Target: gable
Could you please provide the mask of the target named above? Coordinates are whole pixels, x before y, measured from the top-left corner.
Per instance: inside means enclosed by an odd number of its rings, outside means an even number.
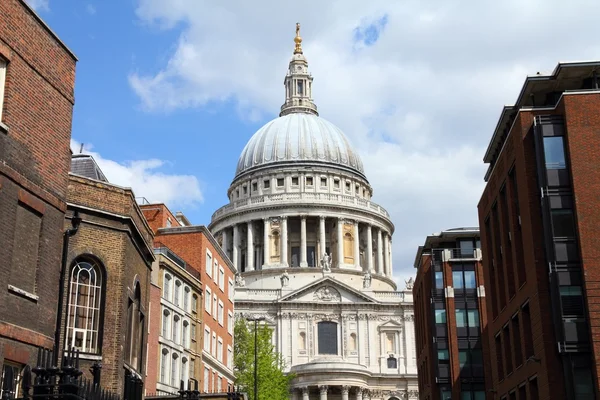
[[[280,299],[280,302],[298,302],[335,303],[378,303],[374,299],[358,291],[351,287],[327,277],[326,277],[297,290]]]

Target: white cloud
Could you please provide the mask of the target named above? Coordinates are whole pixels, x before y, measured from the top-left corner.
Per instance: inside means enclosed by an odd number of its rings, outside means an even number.
[[[94,147],[86,143],[83,153],[92,155],[105,175],[109,182],[120,186],[132,188],[136,197],[143,197],[152,202],[163,202],[172,207],[193,207],[204,201],[198,180],[195,176],[172,174],[161,172],[161,168],[169,164],[162,160],[154,159],[127,161],[122,163],[107,159],[98,153],[90,150]],[[79,153],[81,147],[80,143],[72,139],[71,148],[74,153]]]
[[[48,11],[49,9],[49,0],[26,0],[27,3],[37,12],[44,11]]]
[[[96,14],[96,8],[93,4],[89,3],[86,6],[86,10],[88,14],[92,15]]]
[[[147,111],[161,111],[217,104],[234,99],[241,115],[254,119],[275,114],[283,100],[283,79],[292,51],[295,22],[302,22],[303,48],[314,77],[314,97],[322,116],[340,126],[359,150],[375,192],[375,200],[389,209],[396,227],[394,238],[394,267],[398,276],[413,274],[412,263],[418,244],[422,244],[427,234],[452,227],[477,225],[476,205],[482,190],[485,168],[481,160],[503,104],[514,101],[526,75],[552,70],[558,61],[593,58],[600,54],[600,47],[595,35],[600,4],[597,0],[539,0],[490,2],[447,0],[391,2],[383,0],[343,0],[329,1],[307,0],[290,12],[289,3],[271,0],[217,2],[193,0],[139,0],[137,14],[141,21],[164,30],[183,28],[167,63],[158,71],[135,71],[130,76],[130,83]]]

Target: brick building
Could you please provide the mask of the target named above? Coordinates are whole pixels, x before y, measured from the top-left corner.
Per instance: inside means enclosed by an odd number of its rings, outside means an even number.
[[[486,294],[488,299],[488,332],[492,379],[487,384],[499,399],[593,399],[598,397],[598,366],[600,362],[600,342],[590,340],[600,336],[600,248],[597,241],[600,236],[600,214],[598,204],[600,180],[600,92],[597,74],[600,62],[560,63],[550,75],[536,75],[527,78],[514,106],[504,107],[484,159],[490,165],[486,177],[487,184],[478,206],[481,231]]]
[[[196,372],[196,378],[201,384],[199,389],[203,392],[223,392],[234,383],[233,371],[234,281],[235,271],[233,265],[210,232],[205,226],[190,225],[188,220],[180,213],[173,215],[164,204],[143,204],[141,208],[149,224],[155,232],[155,243],[160,243],[173,251],[187,263],[197,268],[200,273],[204,298],[203,315],[203,325],[198,334],[202,334],[202,368]]]
[[[169,394],[177,394],[180,389],[180,382],[184,382],[184,389],[193,390],[196,386],[201,387],[200,376],[196,371],[201,371],[202,363],[202,315],[203,297],[199,271],[187,263],[170,249],[161,243],[156,242],[154,250],[156,259],[153,265],[148,338],[148,368],[146,382],[146,393]]]
[[[0,258],[0,281],[2,285],[0,292],[0,365],[2,380],[0,387],[13,395],[20,395],[14,391],[24,364],[35,364],[38,345],[51,349],[54,341],[63,224],[66,202],[70,156],[69,147],[73,106],[76,57],[23,0],[1,0],[0,5]]]
[[[72,161],[72,173],[68,174],[67,213],[65,227],[70,226],[74,212],[78,212],[81,222],[76,234],[71,237],[67,254],[63,304],[64,310],[61,324],[62,346],[80,350],[81,368],[86,373],[94,362],[102,363],[101,387],[118,394],[123,394],[125,378],[133,376],[143,380],[145,376],[146,336],[149,313],[151,270],[154,259],[153,250],[153,234],[136,202],[132,190],[108,183],[91,156],[75,154]]]
[[[483,343],[487,319],[486,314],[484,281],[478,228],[456,228],[427,236],[424,245],[418,248],[414,265],[417,270],[417,274],[413,290],[415,309],[415,321],[419,390],[420,398],[425,400],[486,400],[485,376],[490,367],[483,362]]]

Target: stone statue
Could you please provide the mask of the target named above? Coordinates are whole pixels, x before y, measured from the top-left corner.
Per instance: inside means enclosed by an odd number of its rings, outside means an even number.
[[[282,287],[287,287],[289,284],[289,276],[287,272],[288,271],[284,271],[282,275],[280,277]]]
[[[371,284],[371,276],[370,271],[367,270],[363,278],[363,288],[368,289],[366,288],[370,288]]]
[[[414,285],[414,281],[412,277],[410,277],[409,280],[405,280],[406,290],[412,290]]]
[[[322,269],[326,272],[330,272],[331,270],[331,256],[326,253],[324,253],[322,260],[321,258],[321,263]]]
[[[240,287],[244,287],[245,285],[245,281],[242,277],[240,273],[236,274],[235,280],[236,286]]]

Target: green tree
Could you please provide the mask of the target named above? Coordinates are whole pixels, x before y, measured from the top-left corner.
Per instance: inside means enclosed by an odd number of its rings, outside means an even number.
[[[283,372],[285,366],[284,361],[280,353],[276,352],[274,346],[271,342],[272,334],[272,329],[265,325],[258,325],[257,334],[258,366],[257,370],[258,392],[258,400],[287,400],[289,396],[289,384],[293,376]],[[236,385],[242,387],[248,394],[250,400],[254,400],[254,364],[254,322],[250,323],[242,319],[238,319],[235,324],[234,333],[234,361]]]

